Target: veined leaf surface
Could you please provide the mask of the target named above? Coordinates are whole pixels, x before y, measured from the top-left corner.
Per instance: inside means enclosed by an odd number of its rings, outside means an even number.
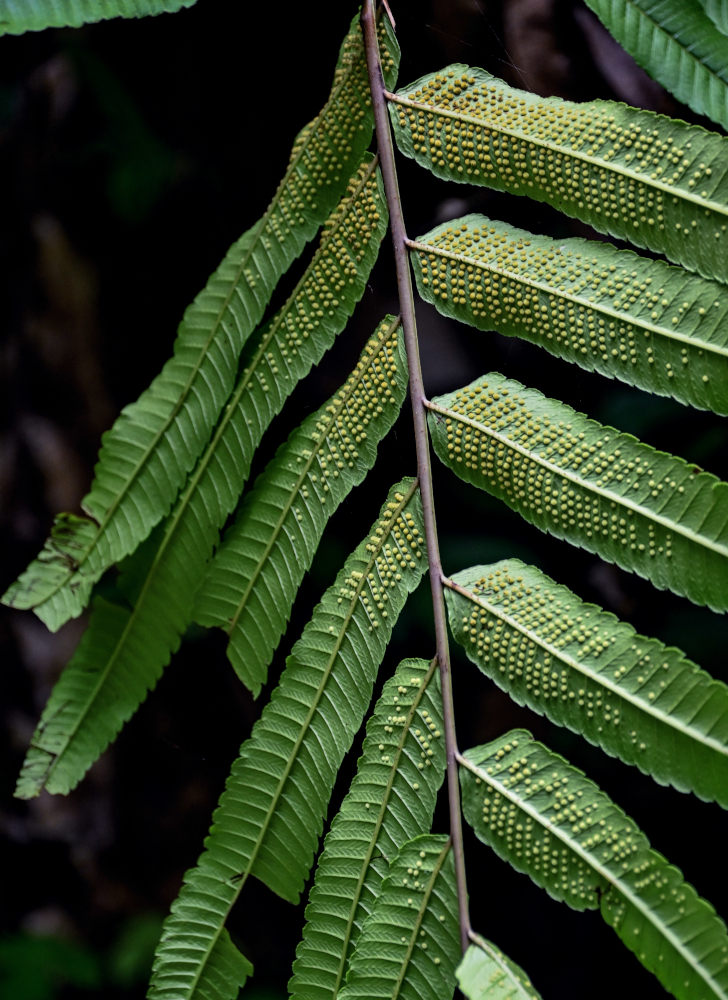
[[[454,866],[449,838],[427,834],[407,843],[393,860],[387,877],[365,923],[350,965],[346,986],[339,994],[340,1000],[446,1000],[454,994],[456,967],[461,957]]]
[[[174,355],[139,400],[124,409],[111,430],[104,435],[92,488],[81,504],[95,525],[94,529],[62,515],[41,553],[3,597],[4,602],[18,608],[33,608],[51,630],[82,612],[94,584],[109,566],[132,550],[167,513],[204,447],[236,380],[240,352],[262,315],[279,278],[335,206],[371,137],[372,125],[369,91],[360,29],[356,18],[342,47],[329,100],[320,114],[301,132],[293,148],[287,171],[264,216],[233,245],[219,268],[186,312],[175,340]],[[381,30],[386,75],[396,74],[397,48],[384,17]]]
[[[597,909],[626,945],[678,1000],[724,1000],[728,995],[728,933],[714,910],[650,844],[634,822],[584,775],[522,730],[514,730],[497,740],[467,752],[460,763],[464,815],[478,837],[520,872],[524,872],[553,897],[579,910]]]
[[[474,663],[517,701],[584,736],[593,744],[663,782],[728,807],[728,687],[708,675],[676,649],[636,634],[632,627],[594,605],[588,604],[535,568],[513,559],[487,566],[474,567],[454,575],[446,594],[451,630]]]
[[[404,480],[393,487],[371,532],[350,556],[290,654],[281,681],[234,764],[197,867],[190,870],[165,925],[155,961],[150,997],[154,1000],[229,999],[237,996],[237,984],[231,981],[213,992],[206,968],[229,911],[250,875],[255,875],[283,898],[296,902],[311,864],[337,772],[368,707],[376,673],[407,595],[417,584],[426,566],[421,504],[416,481]]]
[[[728,34],[728,0],[699,0],[700,4],[713,22],[724,34]]]
[[[718,25],[726,26],[726,11],[722,0],[698,0],[694,3],[683,0],[586,0],[587,5],[594,11],[611,34],[647,72],[697,113],[706,115],[728,129],[728,40]]]
[[[246,347],[246,366],[212,438],[165,524],[155,554],[146,565],[127,609],[95,603],[86,635],[51,695],[29,749],[16,793],[24,798],[36,795],[43,787],[62,794],[73,788],[155,685],[192,618],[194,598],[224,522],[237,503],[261,436],[296,384],[331,345],[362,294],[387,224],[375,162],[368,154],[350,182],[347,194],[329,220],[320,246],[289,300]],[[375,420],[370,444],[361,449],[362,459],[372,465],[378,441],[388,428],[389,406],[385,418]],[[350,275],[351,258],[359,259],[356,275]]]
[[[490,942],[475,934],[471,934],[472,943],[469,947],[456,971],[458,985],[462,993],[470,1000],[541,1000],[524,971]]]
[[[665,254],[668,258],[708,277],[728,281],[728,138],[666,117],[609,102],[572,103],[556,98],[543,98],[510,87],[484,70],[455,65],[420,79],[391,98],[390,113],[400,150],[443,178],[506,190],[544,201],[604,232]]]
[[[409,245],[420,294],[445,315],[487,330],[518,336],[583,367],[703,409],[728,415],[728,297],[725,286],[660,261],[647,259],[608,244],[574,238],[558,240],[538,235],[475,214],[441,225]]]
[[[138,17],[176,11],[193,5],[197,0],[59,0],[0,0],[0,34],[16,34],[53,27],[77,27],[85,23],[95,22],[116,17]]]
[[[402,662],[386,685],[367,725],[367,733],[356,776],[326,838],[306,912],[307,922],[297,952],[288,989],[291,1000],[335,1000],[342,985],[348,962],[360,936],[363,921],[371,914],[390,862],[407,841],[430,830],[438,790],[444,776],[445,758],[442,711],[436,662],[409,659]]]
[[[669,589],[716,610],[728,609],[728,484],[677,457],[664,454],[630,436],[595,422],[564,404],[497,374],[490,374],[429,404],[429,421],[434,447],[441,460],[461,477],[500,498],[530,522],[560,538],[564,538],[650,580],[659,589]]]
[[[321,409],[307,418],[277,453],[246,496],[238,516],[208,570],[196,600],[195,619],[203,625],[224,627],[230,637],[227,654],[239,678],[257,696],[266,678],[268,666],[287,623],[290,610],[305,572],[309,569],[328,520],[353,487],[361,482],[376,458],[377,445],[396,420],[407,390],[407,366],[398,318],[388,317],[380,324],[346,383]]]

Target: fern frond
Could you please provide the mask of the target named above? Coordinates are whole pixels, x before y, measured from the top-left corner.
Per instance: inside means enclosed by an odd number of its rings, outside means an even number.
[[[442,712],[436,661],[404,660],[386,684],[369,722],[357,773],[326,838],[306,911],[307,922],[297,952],[288,989],[291,1000],[335,1000],[343,983],[348,961],[356,947],[364,920],[371,913],[390,862],[407,841],[430,830],[438,790],[444,776],[445,758]]]
[[[728,0],[698,0],[708,16],[723,34],[728,34]]]
[[[235,763],[213,818],[213,824],[197,867],[190,870],[165,925],[155,961],[150,997],[154,1000],[184,1000],[215,997],[224,1000],[238,995],[233,981],[212,993],[206,966],[228,913],[250,875],[254,875],[285,899],[296,901],[310,867],[337,772],[367,709],[378,667],[407,594],[416,586],[425,568],[421,504],[416,481],[405,480],[393,487],[371,532],[348,559],[291,652],[279,684]],[[184,963],[184,983],[180,981],[180,963]]]
[[[559,98],[543,98],[511,87],[482,70],[456,65],[422,78],[392,97],[390,113],[400,150],[441,177],[525,195],[546,202],[604,232],[658,252],[702,275],[728,281],[728,138],[672,119],[611,102],[570,103]]]
[[[662,782],[728,807],[728,687],[708,675],[676,649],[636,634],[632,627],[594,605],[588,604],[535,568],[513,559],[487,566],[474,567],[455,575],[446,594],[451,630],[474,663],[517,701],[582,735],[592,743]]]
[[[636,824],[583,774],[522,730],[515,730],[493,742],[470,751],[460,760],[464,815],[478,837],[518,871],[524,872],[556,899],[578,910],[597,909],[626,945],[678,1000],[724,1000],[728,995],[728,933],[713,909],[649,843]]]
[[[728,42],[714,18],[722,17],[725,31],[725,7],[721,11],[722,0],[699,0],[695,3],[687,3],[683,0],[586,0],[587,4],[601,20],[607,29],[640,66],[684,103],[697,112],[728,128]]]
[[[280,449],[244,499],[240,512],[208,570],[195,603],[194,619],[202,625],[223,627],[230,637],[227,654],[239,678],[257,696],[266,677],[269,664],[289,618],[290,610],[305,572],[309,569],[329,518],[355,485],[359,484],[375,461],[377,445],[397,418],[407,389],[407,366],[398,318],[388,317],[380,324],[346,383],[321,409],[307,418]]]
[[[176,11],[193,5],[197,0],[64,0],[60,3],[56,0],[0,0],[0,34],[20,34],[26,31],[36,31],[51,27],[77,27],[81,25],[117,17],[133,18]]]
[[[246,366],[214,435],[165,524],[153,558],[145,566],[128,609],[109,609],[103,601],[94,606],[87,633],[49,700],[23,766],[16,794],[30,798],[42,789],[65,793],[75,786],[157,682],[193,616],[194,597],[225,520],[236,505],[263,433],[293,388],[332,343],[363,292],[387,224],[374,160],[368,155],[350,182],[347,194],[329,221],[320,247],[289,300],[250,343]],[[389,407],[385,418],[374,421],[371,444],[359,451],[369,464],[358,473],[361,479],[373,461],[379,437],[386,432]],[[351,259],[359,259],[357,274],[349,275]]]
[[[364,925],[350,964],[346,986],[339,994],[339,1000],[447,1000],[454,994],[455,970],[461,957],[454,866],[449,839],[443,836],[428,835],[415,838],[406,844],[394,859],[370,915]]]
[[[470,1000],[541,1000],[524,971],[489,941],[475,934],[471,934],[471,943],[456,971],[458,985],[462,993]]]
[[[441,460],[462,478],[503,500],[531,523],[646,578],[660,589],[667,589],[719,611],[728,609],[728,484],[677,457],[662,453],[630,436],[595,422],[564,404],[497,374],[489,374],[468,386],[429,403],[429,421],[434,447]]]
[[[280,275],[297,256],[337,202],[371,138],[372,124],[366,69],[359,25],[356,18],[341,50],[331,95],[320,115],[303,130],[295,144],[287,171],[264,217],[231,248],[221,265],[184,315],[175,343],[173,356],[139,400],[124,409],[111,430],[104,435],[92,488],[81,504],[96,528],[69,522],[83,537],[70,537],[67,517],[55,526],[42,552],[3,597],[4,602],[18,608],[32,608],[52,630],[82,612],[94,583],[109,566],[132,550],[157,522],[165,516],[203,448],[236,382],[239,354],[262,315]],[[396,44],[389,34],[383,42],[386,71],[391,77],[396,71]]]
[[[409,245],[420,294],[444,314],[482,329],[520,337],[583,367],[703,409],[728,415],[728,301],[725,286],[660,261],[647,259],[604,243],[574,239],[553,240],[474,214],[440,226]]]

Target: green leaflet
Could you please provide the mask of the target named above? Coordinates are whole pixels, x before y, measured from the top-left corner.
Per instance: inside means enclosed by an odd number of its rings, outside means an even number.
[[[459,989],[470,1000],[542,1000],[533,987],[524,971],[506,956],[490,942],[477,935],[471,934],[471,943],[456,971]]]
[[[407,389],[407,366],[398,318],[388,317],[380,324],[345,385],[291,435],[245,497],[240,512],[208,570],[196,600],[195,619],[202,625],[223,627],[229,633],[228,656],[241,681],[257,696],[266,678],[267,669],[289,618],[290,610],[305,572],[309,569],[329,518],[375,461],[377,445],[398,416]]]
[[[682,880],[682,874],[653,849],[635,823],[583,774],[521,730],[515,730],[493,742],[470,751],[460,760],[464,815],[478,837],[519,871],[526,873],[552,896],[578,910],[597,909],[629,948],[678,1000],[704,1000],[728,997],[728,933],[712,907]]]
[[[387,224],[375,162],[368,154],[348,185],[347,194],[327,223],[319,248],[288,301],[248,344],[244,356],[246,366],[212,438],[165,524],[153,558],[145,566],[128,609],[110,608],[102,601],[95,603],[86,635],[51,695],[29,749],[16,791],[22,797],[36,796],[43,787],[62,794],[74,787],[155,685],[193,615],[194,597],[223,524],[237,503],[257,447],[264,432],[296,384],[321,357],[343,327],[365,287]],[[372,445],[362,451],[372,461],[379,433],[386,432],[386,417],[372,431]],[[352,256],[360,261],[356,275],[348,273]]]
[[[728,34],[728,0],[698,0],[698,1],[709,17],[719,29],[723,33]]]
[[[592,743],[662,782],[728,807],[728,686],[711,678],[675,648],[666,648],[659,640],[638,636],[632,627],[594,605],[583,602],[565,587],[557,584],[539,570],[513,559],[487,566],[474,567],[455,575],[446,594],[451,630],[471,659],[515,700],[582,735]]]
[[[0,0],[0,34],[20,34],[26,31],[34,31],[52,27],[77,27],[85,23],[95,22],[116,17],[138,17],[176,11],[193,5],[197,0],[59,0]]]
[[[683,0],[586,0],[587,5],[594,11],[614,37],[647,72],[697,113],[706,115],[728,129],[728,41],[717,25],[726,25],[725,8],[720,0],[698,0],[694,3]]]
[[[728,415],[728,301],[725,286],[660,261],[647,259],[608,244],[578,239],[554,240],[473,214],[438,227],[409,245],[419,292],[442,313],[482,329],[518,336],[580,366],[703,409]]]
[[[460,959],[460,948],[454,866],[449,840],[446,836],[427,835],[410,840],[393,860],[371,914],[366,921],[350,964],[346,986],[339,994],[339,1000],[447,1000],[453,995],[455,985],[455,969]]]
[[[407,841],[430,830],[438,790],[444,776],[445,758],[442,712],[436,661],[404,660],[387,683],[367,725],[367,733],[357,774],[326,838],[306,912],[307,921],[289,982],[289,994],[292,1000],[335,1000],[341,988],[349,959],[359,940],[363,921],[371,914],[390,862]]]
[[[597,423],[563,404],[498,374],[490,374],[463,388],[429,403],[429,423],[434,446],[441,460],[462,478],[499,497],[531,523],[646,578],[660,589],[669,589],[718,611],[728,609],[728,484],[677,457],[664,454],[628,435]]]
[[[172,1000],[231,998],[238,994],[234,980],[212,991],[206,964],[230,910],[250,874],[256,876],[285,899],[297,900],[313,858],[336,774],[368,707],[376,672],[408,592],[415,588],[425,568],[421,504],[416,481],[404,480],[393,487],[369,535],[349,557],[290,654],[280,682],[232,768],[197,867],[189,871],[166,923],[155,961],[150,998]]]
[[[371,137],[370,100],[360,30],[356,18],[341,50],[330,97],[320,115],[302,131],[294,145],[288,169],[265,215],[232,246],[218,270],[185,313],[175,343],[173,356],[139,400],[124,409],[111,430],[105,433],[92,487],[82,505],[96,527],[71,522],[83,538],[69,537],[69,518],[57,522],[43,551],[3,597],[4,602],[18,608],[32,608],[53,631],[84,608],[93,584],[112,563],[130,552],[167,512],[207,442],[209,434],[233,389],[241,350],[259,320],[279,278],[336,204]],[[385,69],[390,78],[396,73],[397,49],[391,34],[385,35]]]
[[[572,103],[556,98],[543,98],[512,88],[482,70],[456,65],[422,78],[392,97],[390,113],[400,150],[443,178],[519,193],[546,202],[604,232],[654,250],[706,276],[728,281],[728,139],[712,132],[648,112],[609,102]]]

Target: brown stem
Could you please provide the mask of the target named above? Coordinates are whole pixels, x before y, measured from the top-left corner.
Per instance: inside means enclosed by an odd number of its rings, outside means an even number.
[[[470,924],[465,870],[457,760],[458,753],[456,739],[450,662],[440,556],[434,506],[424,392],[416,327],[412,286],[407,247],[407,238],[403,218],[379,52],[373,0],[365,0],[362,12],[362,25],[381,168],[389,213],[404,338],[408,362],[418,476],[423,507],[425,533],[433,607],[437,656],[441,679],[447,762],[447,779],[451,837],[455,866],[462,950],[466,950],[469,944]]]

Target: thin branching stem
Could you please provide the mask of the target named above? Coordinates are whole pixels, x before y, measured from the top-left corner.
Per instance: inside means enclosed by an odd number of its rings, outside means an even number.
[[[447,759],[447,776],[450,828],[455,865],[462,949],[466,950],[469,943],[470,926],[464,857],[457,759],[458,753],[456,739],[450,661],[440,557],[434,505],[424,391],[414,309],[414,302],[407,246],[407,238],[403,218],[378,45],[373,0],[365,0],[362,12],[362,24],[381,169],[389,211],[402,323],[408,362],[418,476],[422,500],[434,619],[437,655],[442,684],[443,712]]]

